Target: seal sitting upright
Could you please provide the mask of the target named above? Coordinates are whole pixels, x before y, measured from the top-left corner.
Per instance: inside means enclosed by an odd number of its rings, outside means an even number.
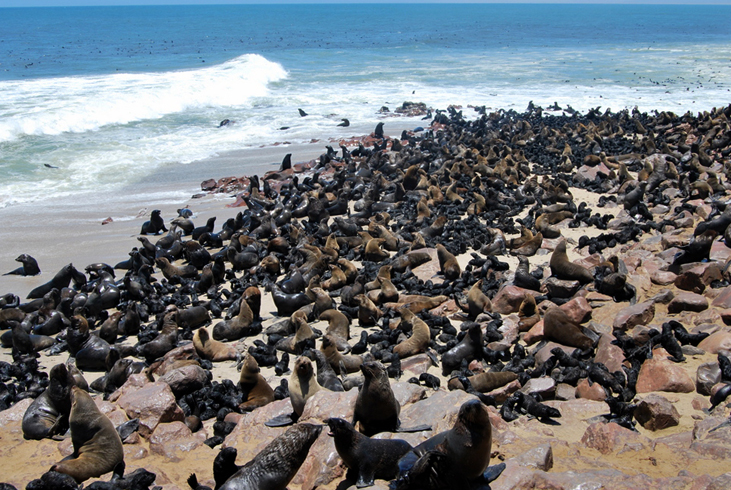
[[[78,482],[82,482],[90,478],[98,477],[115,469],[116,466],[124,461],[124,452],[121,439],[109,418],[100,411],[89,394],[75,386],[71,388],[72,405],[69,420],[72,441],[74,450],[73,454],[54,465],[51,470],[70,475]]]

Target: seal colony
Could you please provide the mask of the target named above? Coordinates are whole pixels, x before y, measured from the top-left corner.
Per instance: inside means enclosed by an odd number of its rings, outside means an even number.
[[[109,485],[139,477],[150,486],[149,473],[125,473],[124,446],[152,436],[141,420],[114,426],[84,390],[112,400],[156,380],[168,385],[189,433],[205,432],[211,449],[223,444],[209,474],[189,477],[190,488],[206,488],[197,481],[214,475],[216,488],[285,488],[300,470],[319,444],[331,443],[351,473],[306,486],[311,489],[344,479],[363,488],[382,478],[391,480],[391,488],[480,488],[499,481],[504,465],[489,465],[497,432],[492,426],[530,417],[549,425],[569,423],[556,402],[577,397],[599,400],[607,409],[601,420],[634,430],[646,421],[638,407],[642,370],[659,357],[683,366],[689,356],[704,354],[708,336],[731,334],[713,321],[731,322],[725,310],[698,323],[687,314],[705,309],[669,290],[650,297],[654,286],[671,285],[701,297],[722,298],[729,281],[727,263],[731,241],[731,208],[727,204],[731,171],[731,106],[697,114],[590,111],[586,114],[529,105],[527,112],[474,110],[474,118],[453,107],[437,111],[428,129],[387,138],[382,122],[371,135],[327,151],[314,161],[294,164],[287,153],[278,172],[225,181],[226,192],[237,192],[234,205],[246,208],[216,229],[215,217],[197,228],[187,207],[166,227],[160,210],[154,210],[126,259],[114,265],[92,263],[81,272],[70,263],[23,300],[9,292],[0,298],[1,345],[12,353],[13,363],[0,362],[0,411],[32,398],[22,423],[27,445],[71,431],[72,457],[40,470],[28,488],[56,488],[113,472]],[[470,399],[450,407],[454,424],[433,434],[428,424],[402,429],[403,391],[409,384],[431,398],[455,389]],[[731,382],[730,339],[716,348],[697,391],[706,398],[706,415],[726,414]],[[281,402],[276,411],[256,424],[276,433],[244,466],[236,465],[235,431],[255,430],[236,423]],[[210,381],[214,363],[240,363],[240,380]],[[70,356],[47,375],[38,365],[38,353]],[[594,207],[572,195],[576,188],[599,195]],[[25,266],[12,274],[35,274],[39,264],[19,258]],[[668,309],[665,323],[651,325],[655,307]],[[90,388],[79,371],[105,373]],[[391,442],[371,438],[378,434],[399,432]],[[348,413],[336,413],[337,400],[348,400]],[[144,236],[164,234],[154,243]],[[331,437],[319,434],[328,423]],[[322,409],[323,398],[334,404]]]

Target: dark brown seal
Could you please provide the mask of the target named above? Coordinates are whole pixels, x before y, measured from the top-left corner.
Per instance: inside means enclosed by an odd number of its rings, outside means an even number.
[[[284,490],[295,475],[306,458],[310,448],[320,434],[322,426],[304,423],[292,427],[271,442],[249,462],[242,467],[221,486],[219,490]]]
[[[72,455],[55,464],[50,470],[70,475],[78,482],[82,482],[90,478],[98,477],[113,470],[124,458],[124,452],[121,439],[109,418],[100,411],[89,394],[75,386],[71,388],[72,405],[69,421],[74,451]]]
[[[399,416],[401,407],[395,396],[391,387],[386,369],[380,362],[366,362],[360,367],[364,377],[364,383],[360,390],[355,404],[353,425],[360,422],[360,432],[368,436],[386,431],[393,432],[399,427]]]
[[[333,437],[336,449],[346,466],[357,475],[356,488],[363,488],[374,485],[374,479],[391,480],[398,474],[398,460],[413,447],[407,442],[399,439],[372,439],[356,431],[350,423],[340,418],[329,418],[324,421],[328,424],[330,431],[328,435]]]
[[[45,391],[33,401],[24,414],[22,423],[23,438],[37,440],[65,433],[68,428],[71,409],[71,388],[74,384],[73,377],[64,364],[58,364],[51,369],[49,377],[49,384]]]
[[[468,330],[461,342],[448,351],[443,354],[442,359],[442,370],[444,375],[450,374],[453,370],[458,369],[465,359],[468,363],[480,355],[482,350],[483,336],[481,328],[479,324],[473,324]]]

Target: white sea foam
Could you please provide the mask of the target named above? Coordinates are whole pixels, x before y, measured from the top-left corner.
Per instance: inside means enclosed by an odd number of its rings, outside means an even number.
[[[267,95],[268,83],[286,78],[286,72],[282,66],[255,54],[247,54],[219,65],[193,70],[185,70],[161,73],[126,73],[89,77],[76,77],[0,82],[0,91],[3,95],[0,104],[0,141],[10,141],[24,135],[56,135],[66,132],[79,133],[96,130],[108,125],[158,119],[164,116],[192,109],[228,105],[239,106],[249,103],[253,98]]]

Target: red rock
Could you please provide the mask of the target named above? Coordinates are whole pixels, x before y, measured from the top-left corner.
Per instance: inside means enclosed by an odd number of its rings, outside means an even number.
[[[524,393],[528,393],[534,395],[539,394],[543,398],[553,398],[555,392],[556,386],[555,380],[547,376],[542,376],[541,378],[530,378],[520,390]]]
[[[181,397],[199,390],[205,386],[208,381],[207,371],[198,365],[188,365],[168,371],[167,373],[159,378],[159,381],[167,383],[171,388],[176,397]]]
[[[507,400],[510,396],[521,388],[521,384],[518,380],[514,380],[506,385],[487,393],[486,394],[495,398],[496,403],[500,404]]]
[[[595,357],[594,361],[603,364],[608,368],[609,372],[614,372],[616,371],[623,372],[622,365],[625,359],[624,353],[620,347],[611,343],[616,339],[610,334],[602,334],[597,345]]]
[[[660,356],[655,355],[652,359],[646,360],[641,367],[636,386],[637,393],[646,393],[659,391],[685,393],[689,393],[695,390],[694,383],[682,365],[670,361]]]
[[[590,383],[588,379],[584,378],[578,382],[575,393],[576,397],[596,401],[604,401],[607,396],[606,390],[602,386],[597,383]]]
[[[578,324],[583,323],[591,319],[592,312],[592,308],[584,297],[576,297],[567,302],[559,308],[564,310],[573,321]]]
[[[525,296],[526,292],[523,288],[511,285],[506,285],[500,289],[493,299],[492,302],[493,311],[506,315],[517,312]]]
[[[662,396],[655,394],[649,394],[638,403],[633,415],[641,425],[646,429],[653,431],[661,430],[670,427],[679,425],[680,415],[672,403]]]
[[[626,307],[619,311],[614,320],[613,324],[613,328],[626,331],[638,325],[646,325],[654,318],[655,312],[655,304],[651,301],[645,301],[645,302]]]
[[[731,350],[731,332],[723,330],[712,334],[698,344],[699,348],[711,354],[718,354],[719,351],[724,350]]]
[[[676,276],[674,283],[674,286],[682,290],[698,294],[703,293],[706,287],[700,274],[693,271],[688,271]]]
[[[418,355],[411,356],[405,359],[401,360],[401,366],[405,376],[408,372],[408,377],[416,376],[417,377],[423,373],[427,372],[432,365],[432,361],[427,354],[416,354]]]
[[[465,401],[476,398],[475,397],[461,390],[447,391],[439,390],[430,395],[428,399],[407,406],[402,408],[400,417],[402,426],[406,427],[424,424],[428,424],[432,426],[432,431],[428,433],[427,438],[442,431],[450,429],[453,425],[460,407]]]
[[[137,389],[123,394],[118,401],[118,405],[127,415],[131,419],[136,418],[140,419],[139,433],[145,438],[154,431],[158,424],[167,422],[184,421],[184,414],[178,405],[169,385],[163,382],[156,382],[147,384]]]
[[[513,461],[521,466],[529,468],[535,468],[542,471],[549,471],[553,466],[553,452],[550,444],[547,443],[533,448],[522,454],[513,458]]]
[[[345,392],[334,392],[326,390],[320,390],[307,401],[300,419],[302,421],[308,421],[312,423],[324,423],[324,420],[330,417],[337,417],[352,421],[354,412],[355,401],[358,394],[357,390],[352,390]]]
[[[716,361],[712,362],[701,364],[696,371],[696,391],[702,395],[710,396],[712,387],[722,380],[720,365]]]
[[[544,337],[544,333],[543,326],[544,328],[543,320],[540,320],[527,332],[523,335],[523,340],[527,345],[531,345],[535,343],[540,342]]]
[[[726,286],[728,287],[723,288],[720,292],[712,302],[712,306],[719,308],[727,309],[731,308],[731,286]]]
[[[678,293],[668,305],[668,313],[678,313],[684,311],[700,312],[708,308],[708,300],[703,296],[699,294],[687,292]]]
[[[541,290],[545,290],[549,297],[562,298],[570,298],[579,291],[581,285],[579,281],[573,280],[564,280],[554,277],[550,277],[546,279],[541,287]]]
[[[665,286],[672,284],[675,282],[678,276],[674,273],[669,271],[662,271],[658,270],[650,273],[650,278],[653,283],[658,285]]]
[[[597,176],[601,175],[603,179],[610,175],[611,171],[604,163],[600,163],[597,165],[592,167],[587,165],[583,165],[577,169],[576,173],[573,175],[573,179],[577,182],[581,183],[584,182],[594,182]]]
[[[627,444],[639,444],[643,446],[649,446],[649,440],[635,432],[620,426],[614,422],[604,423],[599,422],[590,425],[582,436],[581,443],[587,447],[595,449],[604,454],[609,454],[617,451],[621,449]]]
[[[715,240],[712,245],[709,255],[709,260],[713,261],[717,261],[722,263],[726,263],[731,257],[731,249],[727,247],[723,241]]]
[[[536,367],[542,366],[549,358],[553,356],[551,352],[552,349],[558,347],[565,351],[570,356],[577,348],[562,345],[551,341],[545,344],[534,356],[535,358],[535,363]]]

